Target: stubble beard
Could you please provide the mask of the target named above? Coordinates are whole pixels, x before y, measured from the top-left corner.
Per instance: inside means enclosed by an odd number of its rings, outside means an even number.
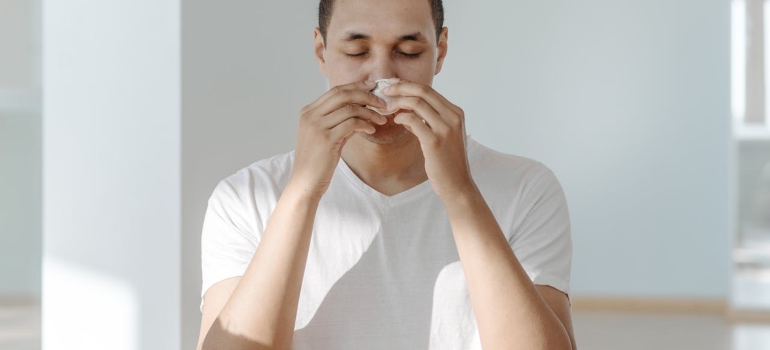
[[[359,136],[368,141],[380,145],[388,145],[400,142],[411,133],[401,125],[391,125],[389,120],[389,123],[385,125],[385,129],[376,128],[378,129],[374,134],[370,134],[363,132],[358,132]]]

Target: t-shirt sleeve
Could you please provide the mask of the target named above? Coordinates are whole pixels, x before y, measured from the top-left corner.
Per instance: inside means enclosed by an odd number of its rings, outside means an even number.
[[[238,192],[235,186],[226,179],[220,182],[209,199],[202,230],[201,241],[202,282],[201,301],[201,310],[203,306],[203,297],[208,289],[216,283],[226,279],[243,275],[257,247],[258,239],[250,222],[257,214],[255,210],[249,210],[245,200]],[[245,215],[248,210],[250,215]]]
[[[571,227],[566,198],[562,188],[554,173],[544,165],[543,169],[525,189],[517,209],[526,213],[520,223],[514,230],[509,242],[515,254],[534,284],[551,286],[569,295],[572,253]]]

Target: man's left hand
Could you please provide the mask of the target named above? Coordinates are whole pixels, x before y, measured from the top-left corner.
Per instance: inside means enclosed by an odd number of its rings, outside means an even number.
[[[437,195],[445,201],[477,189],[471,175],[468,163],[465,144],[466,140],[464,116],[463,110],[449,101],[429,86],[404,80],[401,80],[382,91],[384,95],[392,97],[392,101],[388,105],[389,110],[399,110],[393,122],[402,125],[419,139],[425,160],[426,173]]]

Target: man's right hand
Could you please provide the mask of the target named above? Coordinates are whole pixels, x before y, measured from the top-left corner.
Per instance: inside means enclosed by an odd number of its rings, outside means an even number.
[[[291,349],[298,304],[318,202],[327,189],[340,158],[343,146],[357,132],[375,133],[375,124],[385,124],[386,118],[369,109],[365,105],[383,108],[387,105],[370,91],[375,84],[360,82],[335,87],[302,110],[291,179],[272,213],[249,265],[241,277],[219,282],[205,292],[199,345],[200,349],[259,349],[266,348]]]
[[[356,82],[335,87],[301,110],[294,164],[290,184],[299,188],[302,192],[319,199],[328,188],[333,174],[341,156],[342,149],[347,141],[358,132],[373,134],[376,130],[374,124],[383,125],[388,121],[385,117],[365,107],[367,105],[374,107],[385,108],[387,103],[370,92],[375,86],[375,82]]]

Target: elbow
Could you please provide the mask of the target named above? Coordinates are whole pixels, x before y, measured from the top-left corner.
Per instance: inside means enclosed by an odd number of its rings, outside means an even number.
[[[291,350],[291,337],[288,338],[288,341],[278,342],[267,342],[259,341],[223,327],[222,324],[218,318],[211,327],[199,345],[198,350],[218,350],[222,349],[241,350]],[[281,339],[286,340],[285,338],[272,337],[272,339]]]
[[[559,337],[557,341],[554,342],[554,344],[548,344],[542,349],[553,349],[572,350],[576,350],[577,348],[575,344],[573,342],[568,335],[563,336],[565,337]]]
[[[572,350],[576,350],[577,348],[568,334],[565,332],[564,336],[560,336],[552,342],[550,342],[542,349],[553,349]]]

